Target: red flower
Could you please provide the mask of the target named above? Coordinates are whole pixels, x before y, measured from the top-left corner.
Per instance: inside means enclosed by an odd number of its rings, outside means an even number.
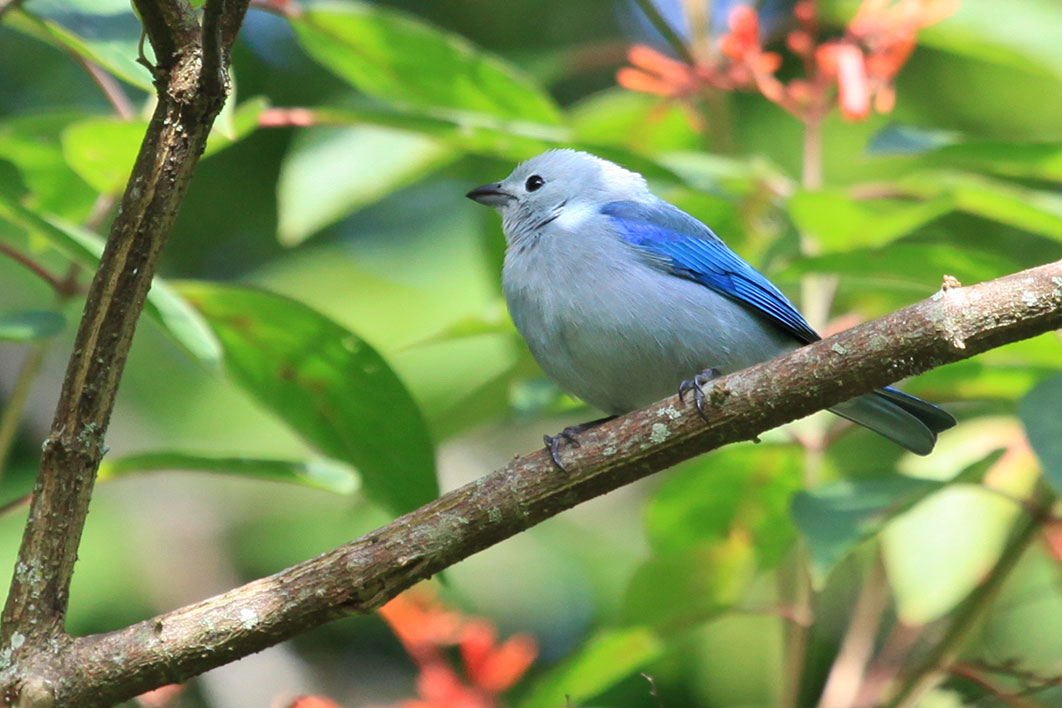
[[[172,703],[180,693],[184,691],[184,686],[180,684],[168,684],[137,696],[136,701],[139,705],[145,708],[164,708]]]
[[[327,698],[315,696],[305,696],[296,699],[288,705],[288,708],[342,708],[340,705]]]
[[[516,635],[498,645],[496,629],[485,620],[465,617],[441,604],[428,586],[421,586],[398,596],[380,608],[379,613],[388,623],[419,669],[417,684],[418,697],[402,701],[392,708],[497,708],[500,704],[500,694],[514,685],[527,671],[537,654],[537,647],[533,639],[525,635]],[[308,696],[297,699],[287,708],[342,708],[327,698]],[[464,671],[459,673],[448,658],[445,649],[457,645]]]
[[[882,113],[891,111],[895,103],[893,80],[915,48],[917,31],[944,19],[956,10],[960,0],[864,0],[842,38],[819,44],[817,0],[799,0],[792,11],[798,26],[785,37],[790,52],[804,60],[807,77],[784,84],[775,75],[783,60],[778,53],[765,51],[761,41],[757,10],[747,5],[734,6],[728,18],[728,33],[719,38],[719,55],[708,61],[691,65],[671,59],[648,47],[634,46],[627,52],[631,66],[618,70],[617,83],[627,88],[685,102],[707,87],[724,90],[753,89],[804,121],[820,118],[831,106],[834,86],[842,116],[854,120],[867,118],[872,109]]]
[[[380,613],[390,625],[420,670],[417,685],[419,698],[402,702],[398,708],[494,708],[499,705],[500,694],[511,687],[524,675],[536,656],[537,650],[534,640],[524,635],[515,635],[499,645],[495,628],[485,620],[465,617],[444,607],[431,592],[425,589],[416,589],[399,595],[380,609]],[[464,671],[458,672],[448,658],[444,648],[457,645]]]

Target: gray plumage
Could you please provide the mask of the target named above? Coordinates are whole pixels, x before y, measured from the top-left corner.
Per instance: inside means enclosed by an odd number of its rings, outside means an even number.
[[[474,189],[468,196],[500,211],[507,243],[502,285],[513,321],[542,369],[563,389],[608,414],[622,414],[676,393],[680,383],[709,368],[726,374],[776,356],[819,338],[799,313],[773,285],[730,250],[713,232],[694,218],[651,194],[643,177],[587,153],[554,149],[519,165],[504,181]],[[954,419],[940,408],[893,389],[883,389],[838,405],[832,411],[869,428],[921,455],[932,450],[937,432],[954,424]]]

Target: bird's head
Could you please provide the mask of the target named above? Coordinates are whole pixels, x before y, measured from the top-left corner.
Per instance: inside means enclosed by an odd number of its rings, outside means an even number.
[[[649,194],[644,178],[613,163],[585,152],[568,149],[555,149],[543,153],[520,164],[502,181],[481,186],[468,192],[468,198],[494,208],[501,214],[505,233],[510,243],[554,223],[561,226],[574,227],[589,213],[612,201],[643,199]]]

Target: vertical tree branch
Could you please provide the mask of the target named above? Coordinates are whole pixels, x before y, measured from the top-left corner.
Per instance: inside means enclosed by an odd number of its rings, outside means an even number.
[[[65,377],[50,434],[43,445],[40,470],[0,629],[0,661],[7,704],[30,705],[48,701],[48,688],[34,683],[31,662],[55,662],[69,640],[63,630],[71,577],[98,465],[106,449],[104,439],[132,338],[162,249],[213,123],[225,100],[225,84],[201,80],[203,60],[198,20],[186,0],[137,0],[136,4],[156,53],[155,81],[159,99],[89,292]],[[230,24],[238,27],[249,0],[208,1],[208,12],[228,11]],[[228,47],[216,46],[219,56],[227,56]]]

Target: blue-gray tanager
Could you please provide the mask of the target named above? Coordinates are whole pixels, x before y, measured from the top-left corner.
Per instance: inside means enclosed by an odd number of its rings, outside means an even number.
[[[503,181],[478,187],[466,196],[499,211],[507,244],[503,273],[503,289],[513,321],[542,369],[563,389],[612,416],[639,409],[676,392],[692,392],[700,410],[703,402],[702,385],[714,375],[736,371],[821,339],[798,311],[774,285],[737,255],[708,226],[651,193],[643,176],[585,152],[552,149],[517,166]],[[880,434],[917,454],[929,454],[938,432],[955,425],[955,419],[943,409],[892,388],[883,388],[833,407],[831,411]],[[574,434],[606,419],[569,428],[546,441],[559,467],[558,446],[562,438],[575,443]]]

